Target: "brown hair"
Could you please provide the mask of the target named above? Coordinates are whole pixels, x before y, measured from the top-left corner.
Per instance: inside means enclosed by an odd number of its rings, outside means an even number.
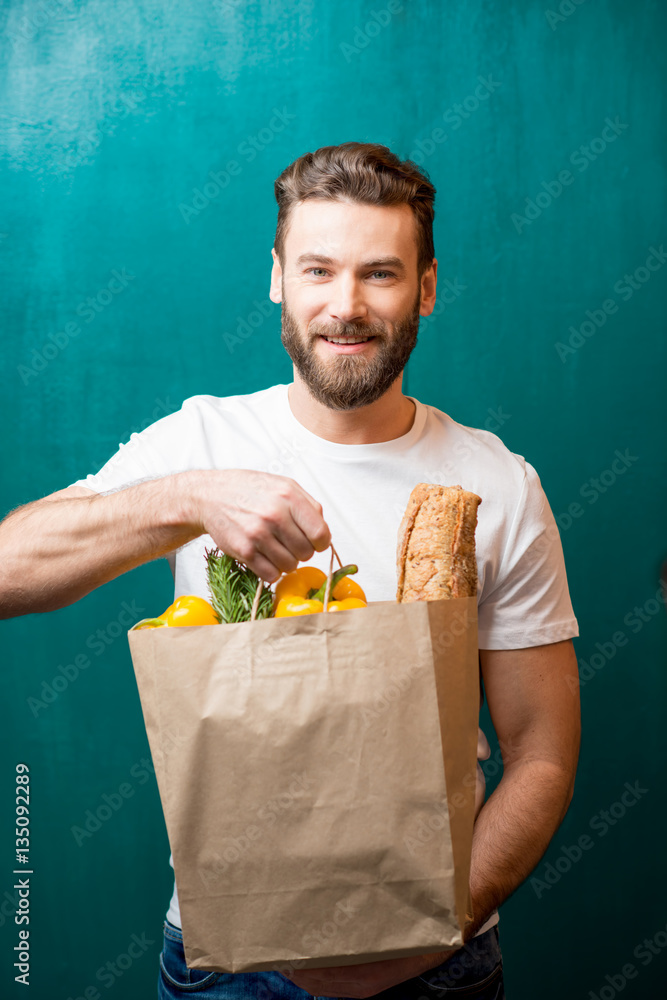
[[[432,225],[434,216],[433,203],[436,191],[425,173],[411,160],[402,161],[384,145],[372,143],[347,142],[336,146],[326,146],[302,155],[286,168],[275,181],[274,190],[279,209],[274,246],[279,259],[283,261],[284,244],[292,207],[300,201],[314,198],[347,199],[367,204],[382,205],[408,204],[413,211],[417,225],[418,261],[419,278],[432,263],[434,256]]]

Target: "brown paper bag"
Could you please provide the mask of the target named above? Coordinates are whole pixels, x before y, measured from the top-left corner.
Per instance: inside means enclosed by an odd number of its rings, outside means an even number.
[[[462,930],[470,913],[469,872],[474,816],[479,694],[476,597],[411,603],[371,602],[367,608],[220,625],[130,630],[129,642],[173,858],[188,967],[228,972],[349,965],[439,951],[463,944]]]

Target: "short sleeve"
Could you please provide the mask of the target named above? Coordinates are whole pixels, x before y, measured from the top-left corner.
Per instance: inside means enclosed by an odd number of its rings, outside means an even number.
[[[163,417],[139,432],[133,432],[126,443],[120,443],[118,449],[98,472],[92,473],[70,485],[82,486],[100,493],[109,493],[150,480],[198,467],[195,443],[201,441],[200,418],[195,404],[196,396],[185,400],[180,410]]]
[[[165,416],[141,431],[132,433],[127,443],[120,443],[118,449],[98,472],[92,473],[70,485],[82,486],[101,494],[109,494],[149,480],[153,480],[193,468],[207,467],[207,460],[201,415],[198,406],[198,397],[190,397],[184,401],[180,410]],[[175,576],[177,549],[164,554]]]
[[[479,649],[504,649],[521,648],[550,643],[578,636],[579,630],[569,594],[562,544],[556,522],[536,471],[530,463],[525,462],[525,475],[504,548],[496,585],[480,604],[478,610]]]

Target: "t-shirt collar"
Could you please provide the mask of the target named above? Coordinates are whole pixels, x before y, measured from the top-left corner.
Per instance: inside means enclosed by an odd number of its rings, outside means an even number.
[[[421,437],[426,422],[427,408],[413,396],[406,396],[415,403],[415,417],[411,428],[405,435],[383,442],[364,444],[347,444],[330,441],[315,434],[309,430],[294,416],[289,403],[288,392],[291,384],[276,385],[276,398],[280,411],[280,416],[289,429],[290,433],[296,436],[318,453],[347,460],[359,458],[365,459],[403,452],[411,448]]]

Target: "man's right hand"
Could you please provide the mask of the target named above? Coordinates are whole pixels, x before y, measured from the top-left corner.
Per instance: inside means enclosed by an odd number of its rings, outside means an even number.
[[[320,505],[291,478],[257,471],[233,469],[229,470],[189,470],[101,494],[76,484],[10,511],[0,524],[0,619],[61,608],[77,601],[96,588],[139,565],[168,554],[206,533],[220,549],[249,566],[260,578],[271,583],[332,542]]]
[[[331,532],[323,518],[322,506],[294,480],[288,477],[253,470],[233,469],[229,470],[198,470],[184,474],[190,477],[191,518],[202,534],[208,534],[220,549],[246,565],[262,579],[269,583],[276,581],[282,573],[295,569],[299,562],[309,560],[315,551],[324,551],[331,543]]]

